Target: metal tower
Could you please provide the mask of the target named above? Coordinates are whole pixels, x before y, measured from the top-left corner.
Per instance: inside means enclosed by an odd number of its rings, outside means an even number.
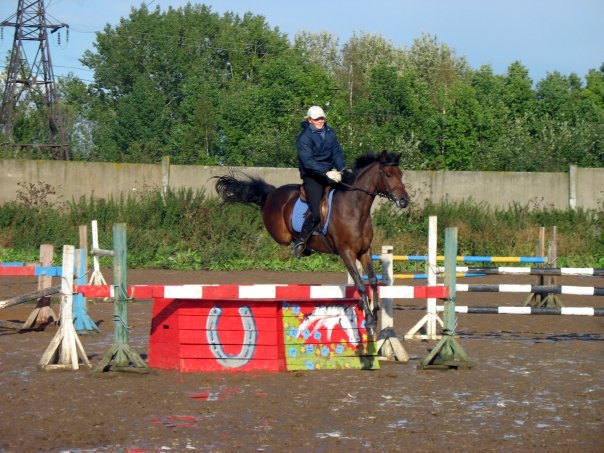
[[[39,94],[33,98],[41,99],[37,105],[38,110],[46,111],[49,131],[49,143],[35,146],[49,147],[53,159],[70,159],[70,152],[66,142],[57,93],[55,89],[53,70],[49,47],[49,31],[53,33],[68,25],[62,23],[58,24],[47,23],[44,0],[18,0],[17,12],[5,21],[1,22],[0,26],[11,26],[15,28],[13,44],[6,79],[0,112],[0,123],[6,140],[11,141],[13,136],[15,107],[25,92],[31,89]],[[34,51],[34,57],[29,61],[26,52],[26,48]],[[23,147],[34,146],[33,144],[14,144]]]

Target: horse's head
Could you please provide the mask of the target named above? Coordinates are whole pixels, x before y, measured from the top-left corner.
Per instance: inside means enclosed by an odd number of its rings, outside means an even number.
[[[400,154],[393,154],[383,151],[378,158],[380,177],[377,186],[377,192],[394,202],[400,208],[405,208],[409,203],[410,199],[402,180],[402,172],[399,166],[400,162]]]

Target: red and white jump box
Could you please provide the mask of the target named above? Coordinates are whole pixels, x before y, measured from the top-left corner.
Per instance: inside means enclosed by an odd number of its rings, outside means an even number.
[[[379,368],[374,339],[368,337],[362,312],[358,307],[358,298],[346,297],[346,290],[340,292],[340,298],[319,298],[311,286],[281,287],[221,285],[221,288],[204,287],[202,292],[214,294],[214,297],[195,299],[173,298],[154,298],[153,315],[149,345],[149,367],[178,370],[183,372],[242,371],[262,370],[271,371],[333,369],[339,368],[366,369]],[[189,288],[183,287],[181,295],[192,295]]]

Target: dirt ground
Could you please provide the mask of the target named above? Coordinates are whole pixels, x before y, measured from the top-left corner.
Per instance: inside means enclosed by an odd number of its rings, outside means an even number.
[[[0,389],[3,396],[0,412],[0,451],[13,452],[82,452],[231,451],[316,452],[393,451],[598,452],[604,451],[604,318],[571,316],[459,315],[458,340],[474,364],[474,368],[442,371],[418,369],[418,364],[435,342],[403,341],[410,362],[382,362],[380,371],[341,370],[274,373],[183,373],[156,370],[144,375],[116,372],[96,374],[84,369],[77,371],[38,371],[37,364],[58,328],[52,324],[41,331],[19,333],[0,328]],[[255,272],[224,273],[129,270],[129,284],[274,283],[346,283],[345,275],[325,273],[302,274]],[[101,332],[79,336],[94,367],[113,342],[112,302],[88,301],[88,311]],[[129,305],[130,345],[146,358],[151,318],[151,301],[136,301]],[[424,315],[424,300],[395,301],[395,327],[399,339]],[[458,293],[458,305],[522,305],[526,294]],[[35,279],[27,277],[1,277],[0,300],[36,290]],[[31,303],[0,310],[0,319],[23,322],[33,309]],[[604,307],[603,297],[560,296],[567,306]],[[536,283],[533,277],[493,277],[470,280],[474,283]],[[604,286],[602,278],[564,278],[563,285]]]

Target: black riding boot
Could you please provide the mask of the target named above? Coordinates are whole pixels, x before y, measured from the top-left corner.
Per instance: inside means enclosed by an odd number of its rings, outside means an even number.
[[[294,243],[293,251],[294,257],[298,259],[302,257],[303,253],[306,248],[306,244],[309,239],[314,231],[319,222],[319,220],[314,215],[310,214],[305,220],[301,229],[300,235],[298,239]]]

